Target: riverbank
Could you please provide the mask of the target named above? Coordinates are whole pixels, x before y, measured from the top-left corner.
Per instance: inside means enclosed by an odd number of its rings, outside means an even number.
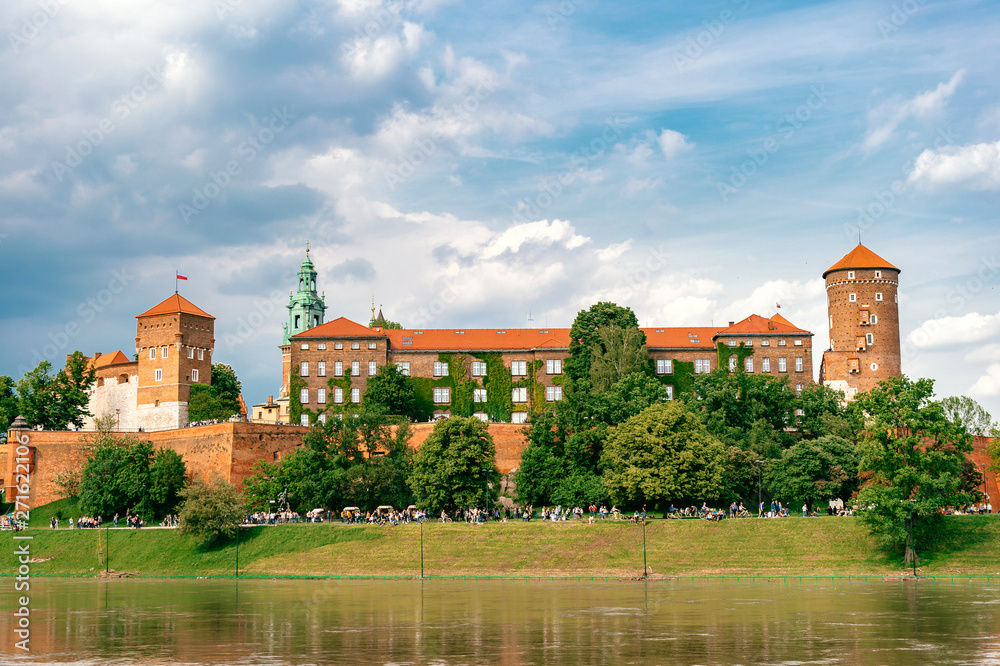
[[[549,523],[519,521],[479,525],[430,523],[380,527],[334,524],[302,524],[241,528],[238,564],[243,575],[333,576],[338,575],[413,576],[421,573],[421,539],[424,575],[533,576],[634,576],[643,573],[643,526],[615,521]],[[651,576],[871,576],[905,574],[899,558],[887,556],[854,518],[728,519],[717,524],[698,520],[652,520],[645,528],[645,558]],[[172,529],[58,529],[34,526],[26,533],[31,536],[32,575],[98,575],[102,570],[139,575],[232,575],[236,570],[237,543],[206,549]],[[941,545],[932,553],[923,553],[922,576],[1000,576],[1000,566],[995,555],[1000,544],[1000,515],[948,517]]]

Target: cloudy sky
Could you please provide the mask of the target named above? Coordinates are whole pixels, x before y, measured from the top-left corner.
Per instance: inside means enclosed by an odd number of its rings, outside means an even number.
[[[1000,417],[1000,232],[996,226],[1000,200],[1000,7],[994,1],[677,2],[357,0],[2,0],[0,12],[0,271],[5,279],[0,304],[0,373],[18,377],[43,358],[59,363],[68,351],[134,351],[134,316],[172,293],[176,269],[189,276],[180,293],[217,317],[215,359],[235,366],[251,403],[280,388],[279,340],[295,272],[309,240],[331,317],[367,322],[373,295],[388,317],[411,327],[513,327],[569,326],[578,311],[601,299],[631,306],[643,325],[714,325],[776,310],[814,335],[817,356],[828,346],[822,273],[859,241],[901,268],[901,315],[905,373],[935,378],[939,396],[968,394]]]

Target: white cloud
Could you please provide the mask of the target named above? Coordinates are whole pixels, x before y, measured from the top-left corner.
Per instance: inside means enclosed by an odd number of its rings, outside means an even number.
[[[920,94],[912,99],[899,102],[894,101],[885,103],[869,113],[869,129],[862,145],[865,152],[872,152],[891,138],[900,124],[912,117],[922,118],[932,114],[943,108],[948,98],[952,96],[965,75],[966,69],[959,69],[947,83],[942,82],[934,89]]]
[[[489,259],[494,258],[508,251],[517,253],[526,242],[537,245],[549,245],[558,243],[570,250],[577,248],[589,242],[589,238],[576,234],[574,228],[569,222],[561,220],[553,220],[550,224],[547,219],[513,226],[509,228],[489,244],[482,253],[483,257]]]
[[[968,389],[967,394],[972,397],[992,397],[1000,395],[1000,364],[991,364],[986,370],[986,374],[980,376],[976,382]]]
[[[951,346],[957,344],[980,342],[997,336],[1000,332],[1000,313],[993,315],[984,315],[974,312],[960,317],[945,317],[926,321],[906,336],[906,343],[920,349],[931,349]]]
[[[947,146],[938,151],[929,149],[922,152],[918,157],[912,172],[908,175],[908,182],[923,185],[952,185],[963,184],[974,190],[1000,190],[1000,141],[993,143],[984,143],[965,146]]]
[[[663,129],[660,134],[657,141],[664,155],[668,160],[672,159],[681,153],[689,150],[694,147],[682,133],[668,129]]]

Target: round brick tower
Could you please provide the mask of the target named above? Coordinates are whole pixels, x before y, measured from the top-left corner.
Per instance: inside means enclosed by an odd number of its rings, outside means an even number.
[[[820,380],[826,384],[844,391],[848,399],[875,386],[881,380],[901,374],[901,362],[897,290],[900,270],[859,243],[853,250],[823,273],[828,297],[830,348],[824,354]]]

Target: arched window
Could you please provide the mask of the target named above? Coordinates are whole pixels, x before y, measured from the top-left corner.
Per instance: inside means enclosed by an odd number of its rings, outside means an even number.
[[[295,315],[294,326],[294,327],[297,331],[300,327],[301,321],[301,316],[299,315]]]

